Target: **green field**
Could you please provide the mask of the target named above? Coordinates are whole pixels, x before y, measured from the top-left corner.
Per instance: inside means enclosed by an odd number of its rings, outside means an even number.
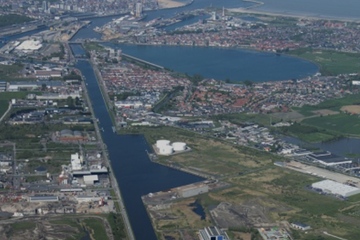
[[[311,61],[319,65],[320,67],[320,72],[324,75],[330,75],[332,76],[347,73],[355,73],[359,72],[360,66],[360,54],[354,53],[348,53],[340,52],[325,50],[316,50],[307,48],[305,49],[299,49],[289,52],[290,55],[294,55]]]
[[[320,117],[310,118],[303,121],[302,123],[320,128],[325,129],[332,131],[337,132],[348,135],[360,135],[360,118],[356,115],[351,115],[343,113],[338,114]]]
[[[306,105],[300,108],[295,108],[293,109],[297,111],[305,116],[311,116],[316,114],[312,111],[314,111],[322,109],[326,109],[334,111],[340,111],[340,110],[342,106],[351,105],[359,105],[360,103],[360,94],[353,94],[351,95],[346,95],[345,97],[341,98],[327,100],[318,104],[319,105]]]
[[[20,72],[23,68],[23,65],[19,64],[14,64],[12,65],[0,65],[0,79],[4,79],[8,81],[9,80],[15,80],[20,77],[21,77]]]
[[[226,144],[225,146],[222,141],[221,141],[189,131],[177,128],[167,127],[155,127],[151,128],[143,128],[139,129],[145,134],[146,141],[151,145],[155,144],[158,139],[167,139],[173,142],[178,141],[185,142],[190,146],[193,151],[169,158],[165,156],[160,156],[158,160],[161,164],[172,165],[178,167],[186,166],[190,165],[207,175],[214,175],[220,177],[235,175],[246,172],[252,171],[257,169],[261,169],[266,166],[272,165],[272,162],[281,159],[281,157],[270,155],[264,152],[242,146]],[[197,161],[198,159],[202,159],[202,161]]]
[[[99,219],[95,218],[92,218],[88,219],[84,219],[83,222],[90,233],[92,239],[104,239],[104,240],[108,239],[105,228],[103,222]]]
[[[188,206],[188,202],[198,200],[208,215],[209,210],[221,202],[226,202],[237,205],[241,205],[245,202],[258,202],[259,208],[268,208],[273,210],[265,211],[271,221],[300,221],[309,225],[313,228],[306,234],[300,231],[293,231],[294,239],[332,239],[322,234],[324,231],[348,239],[356,239],[360,232],[359,226],[360,222],[360,209],[359,204],[360,196],[355,196],[343,201],[331,196],[320,195],[305,188],[309,185],[321,179],[317,177],[304,174],[277,167],[272,164],[273,161],[282,161],[281,157],[270,154],[212,139],[194,133],[190,136],[188,131],[167,127],[149,128],[145,130],[147,138],[150,144],[154,144],[157,139],[165,138],[171,141],[185,141],[193,151],[168,157],[161,157],[158,161],[164,164],[169,164],[196,169],[201,172],[216,176],[223,181],[230,183],[228,187],[213,191],[207,194],[203,194],[195,198],[176,201],[170,209],[161,210],[159,213],[175,217],[165,220],[160,220],[154,224],[157,228],[158,234],[171,232],[175,233],[179,229],[185,229],[190,225],[194,228],[200,228],[206,225],[213,225],[211,218],[207,216],[204,221],[194,221],[195,215]],[[237,235],[235,230],[231,235]]]
[[[30,92],[1,92],[0,95],[0,117],[5,113],[8,108],[9,104],[9,101],[12,99],[21,99],[26,97]]]
[[[295,122],[294,124],[288,127],[284,127],[280,128],[281,133],[285,134],[286,135],[290,135],[298,138],[304,141],[309,142],[321,142],[333,140],[337,138],[341,137],[342,133],[336,133],[332,131],[328,131],[318,127],[320,126],[311,126],[298,123]],[[306,120],[302,121],[306,123]],[[313,119],[315,118],[310,118]]]
[[[280,119],[277,118],[273,116],[265,114],[256,114],[240,113],[237,113],[233,114],[225,114],[217,115],[212,117],[213,120],[226,120],[232,122],[230,123],[239,124],[243,124],[248,122],[251,123],[256,123],[265,126],[270,126],[270,123],[274,123],[279,122]]]
[[[124,223],[121,214],[110,213],[107,215],[107,219],[112,229],[112,232],[115,239],[126,239],[126,231]]]
[[[0,16],[0,27],[9,26],[14,24],[18,24],[32,21],[33,19],[25,15],[11,14],[6,14],[8,15],[4,15]]]
[[[35,222],[21,221],[23,222],[18,222],[11,225],[11,228],[13,232],[28,230],[33,229],[36,227],[36,223]]]

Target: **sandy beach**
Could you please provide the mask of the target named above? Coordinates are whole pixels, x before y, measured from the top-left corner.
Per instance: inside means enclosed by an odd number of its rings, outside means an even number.
[[[300,14],[289,12],[285,12],[281,13],[258,10],[254,8],[234,8],[230,9],[227,9],[228,11],[233,12],[243,13],[254,14],[272,16],[290,17],[302,19],[319,20],[324,19],[329,20],[346,21],[359,22],[359,20],[350,18],[343,18],[327,16],[323,16],[319,15],[320,16],[308,15]]]
[[[314,13],[304,14],[298,12],[288,11],[279,12],[277,11],[271,11],[263,9],[261,9],[262,6],[266,4],[267,3],[257,0],[242,0],[245,2],[250,2],[254,4],[254,5],[248,7],[242,8],[236,8],[228,9],[228,11],[235,12],[244,13],[255,14],[272,16],[293,17],[303,19],[321,20],[322,19],[332,20],[345,21],[359,22],[360,20],[356,18],[350,17],[342,17],[326,15],[318,14]]]
[[[186,0],[177,0],[179,1],[171,0],[158,0],[159,9],[172,8],[181,7],[186,5],[190,3],[192,1]]]

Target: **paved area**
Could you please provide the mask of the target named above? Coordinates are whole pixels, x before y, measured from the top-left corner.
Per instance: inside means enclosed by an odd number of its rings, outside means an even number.
[[[355,186],[360,188],[360,179],[342,174],[334,172],[324,169],[313,166],[306,165],[295,161],[291,161],[285,165],[285,167],[293,170],[301,172],[320,177],[325,179],[329,179],[340,183],[345,183],[349,181],[350,179]]]

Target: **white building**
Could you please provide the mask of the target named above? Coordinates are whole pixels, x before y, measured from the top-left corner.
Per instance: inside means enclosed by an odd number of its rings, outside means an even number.
[[[360,189],[356,187],[354,187],[340,183],[330,180],[322,180],[324,181],[317,182],[312,184],[312,188],[319,189],[323,192],[341,196],[343,197],[347,197],[358,194],[360,193]]]
[[[76,170],[80,170],[82,169],[83,157],[77,153],[73,154],[71,154],[71,166],[73,171]]]
[[[99,180],[98,175],[85,175],[83,178],[85,185],[95,185],[93,184]]]
[[[311,229],[311,227],[309,225],[298,222],[293,222],[295,223],[291,223],[291,227],[296,228],[294,229],[298,229],[304,231]]]
[[[137,17],[141,17],[142,11],[142,3],[138,2],[137,4],[136,2],[135,16]]]

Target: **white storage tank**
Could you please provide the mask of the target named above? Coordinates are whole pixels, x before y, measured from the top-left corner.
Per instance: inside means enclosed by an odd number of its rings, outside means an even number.
[[[182,142],[174,142],[172,145],[174,151],[182,151],[186,150],[186,143]]]
[[[156,147],[160,149],[161,147],[165,146],[169,146],[170,145],[170,141],[168,140],[157,140],[156,143]]]
[[[163,146],[159,148],[159,154],[162,155],[169,155],[173,153],[173,147],[169,145],[165,145],[167,146]]]

